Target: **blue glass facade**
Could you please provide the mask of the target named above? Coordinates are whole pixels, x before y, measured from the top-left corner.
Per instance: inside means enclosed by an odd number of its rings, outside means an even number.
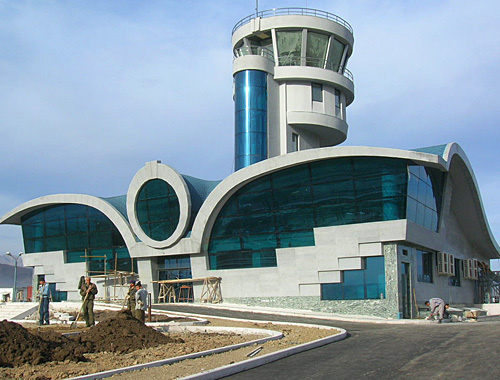
[[[321,284],[321,300],[351,300],[378,299],[386,297],[385,279],[384,256],[378,257],[368,257],[364,259],[364,269],[358,270],[343,271],[343,283],[335,283]]]
[[[235,89],[235,171],[263,160],[267,158],[267,75],[265,72],[256,70],[248,70],[237,73],[234,77]]]
[[[319,227],[404,219],[406,215],[410,173],[421,168],[401,159],[364,157],[328,159],[300,165],[263,176],[242,187],[228,200],[217,217],[212,230],[208,250],[210,269],[226,269],[276,266],[275,248],[307,246],[314,245],[313,227]],[[417,199],[421,198],[419,191],[426,194],[425,202],[416,211],[416,216],[423,213],[424,217],[416,219],[429,228],[437,227],[437,223],[425,224],[427,211],[434,208],[437,222],[437,207],[440,203],[441,193],[440,174],[424,168],[424,173],[434,173],[425,178],[431,182],[430,187],[426,182],[417,189]],[[429,187],[432,191],[427,202]]]
[[[160,179],[153,179],[145,183],[139,191],[136,203],[136,210],[138,221],[143,231],[151,238],[158,241],[162,241],[168,239],[173,233],[177,227],[180,217],[180,206],[178,198],[173,188],[166,182]]]
[[[120,233],[111,221],[101,212],[91,207],[75,204],[66,204],[54,206],[48,206],[29,213],[21,218],[25,252],[29,254],[34,253],[54,251],[65,251],[65,262],[69,263],[82,262],[87,262],[89,273],[93,275],[111,271],[115,269],[122,271],[137,271],[130,257],[128,250]]]
[[[438,216],[441,203],[441,198],[443,179],[443,175],[439,171],[415,165],[410,165],[408,172],[408,192],[407,219],[415,223],[423,226],[434,231],[438,230]]]

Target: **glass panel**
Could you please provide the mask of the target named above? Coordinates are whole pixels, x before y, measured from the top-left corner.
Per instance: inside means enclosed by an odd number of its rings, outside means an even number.
[[[365,263],[366,267],[365,272],[366,294],[366,298],[369,299],[386,298],[385,289],[385,261],[383,256],[379,257],[367,257]]]
[[[415,199],[409,198],[407,200],[407,219],[415,223],[416,223],[417,219],[417,206],[418,204]]]
[[[282,232],[279,233],[280,242],[279,247],[282,248],[293,247],[310,246],[314,246],[314,234],[312,230],[306,230],[304,231]]]
[[[172,187],[164,181],[159,179],[155,179],[147,182],[141,187],[138,198],[142,200],[137,202],[136,210],[138,219],[142,229],[150,238],[160,241],[168,239],[176,229],[180,216],[178,199]]]
[[[301,62],[301,53],[302,35],[302,31],[276,31],[277,42],[278,56],[278,61],[280,66],[300,66]]]
[[[311,186],[304,186],[302,187],[290,188],[286,188],[276,189],[274,192],[274,199],[279,208],[282,209],[295,208],[303,206],[307,206],[311,204],[312,197],[311,196]]]
[[[243,249],[248,250],[258,250],[277,247],[276,234],[267,234],[255,235],[247,236],[243,237]]]
[[[382,186],[380,177],[372,177],[370,178],[366,178],[356,179],[355,184],[356,198],[360,200],[367,199],[382,199]]]
[[[211,239],[210,244],[209,251],[213,253],[229,251],[240,251],[242,248],[240,241],[240,240],[237,236],[236,238],[216,239]]]
[[[226,218],[218,218],[212,230],[212,236],[215,237],[228,236],[232,236],[241,233],[241,217],[228,217]]]
[[[88,247],[89,247],[88,240],[88,235],[86,234],[78,234],[76,235],[69,235],[66,237],[67,243],[67,249],[71,250],[76,249],[84,249]]]
[[[433,274],[432,270],[433,266],[432,253],[419,250],[417,250],[417,281],[422,282],[433,283]]]
[[[85,218],[71,218],[73,219],[66,219],[67,233],[70,234],[83,232],[87,232],[87,219]]]
[[[262,213],[271,212],[275,207],[272,198],[269,197],[267,193],[244,193],[238,196],[239,209],[240,213],[245,214]]]
[[[329,36],[322,34],[308,31],[307,36],[307,40],[306,65],[310,66],[319,67],[323,68],[325,64],[326,52],[328,44]]]
[[[339,41],[333,38],[332,39],[332,40],[328,56],[328,64],[327,68],[334,71],[339,71],[339,70],[341,66],[341,61],[345,45]]]
[[[344,288],[344,299],[365,299],[364,283],[364,279],[363,270],[352,270],[350,271],[344,271],[344,280],[343,284]]]
[[[27,239],[42,237],[44,236],[44,227],[43,222],[39,221],[34,221],[36,222],[32,222],[29,224],[23,224],[22,229],[24,238]]]
[[[281,231],[295,231],[305,229],[312,229],[314,226],[313,210],[310,208],[298,208],[294,209],[290,209],[281,211],[278,215],[278,229]]]
[[[86,218],[87,212],[87,207],[81,205],[71,204],[67,204],[64,206],[66,218]]]
[[[312,177],[315,183],[319,183],[329,181],[338,181],[348,179],[352,179],[353,173],[352,163],[350,159],[337,159],[333,160],[324,160],[312,163],[311,166]]]
[[[66,254],[66,263],[70,263],[85,262],[85,251],[67,251]]]
[[[53,251],[66,250],[66,243],[65,238],[64,236],[61,236],[57,237],[45,238],[45,250],[48,252]]]
[[[341,112],[341,107],[340,92],[339,90],[335,90],[335,115],[337,118],[341,118],[342,117]]]
[[[235,129],[236,133],[235,140],[235,169],[238,170],[255,162],[259,162],[267,158],[267,75],[265,72],[256,70],[247,70],[239,72],[235,75]]]
[[[64,219],[64,206],[49,206],[44,209],[44,220],[47,221],[62,219]]]
[[[321,300],[342,300],[343,298],[343,288],[342,284],[338,283],[331,283],[327,284],[321,284]]]
[[[65,233],[65,223],[63,218],[62,220],[58,220],[48,221],[45,224],[45,235],[48,236],[53,236],[64,235]]]
[[[310,177],[308,165],[301,165],[290,169],[286,169],[276,173],[272,174],[272,183],[275,189],[282,187],[287,187],[300,186],[310,182]]]
[[[323,86],[320,84],[316,83],[312,83],[312,101],[323,102]]]

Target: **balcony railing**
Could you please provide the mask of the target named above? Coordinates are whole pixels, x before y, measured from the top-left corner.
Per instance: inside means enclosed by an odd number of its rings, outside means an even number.
[[[333,71],[341,74],[353,82],[353,74],[345,67],[335,63],[330,62],[326,60],[307,57],[284,56],[282,57],[278,57],[278,62],[279,66],[303,66],[316,67]]]
[[[353,34],[353,30],[350,24],[346,21],[340,17],[334,14],[320,10],[313,9],[307,8],[296,8],[277,8],[269,10],[262,11],[248,16],[239,21],[233,28],[232,33],[234,34],[235,31],[243,25],[249,23],[253,19],[258,17],[263,18],[286,15],[301,15],[318,17],[327,19],[335,22],[341,25],[350,31],[351,34]]]
[[[272,50],[267,48],[256,46],[249,47],[247,46],[242,46],[242,47],[234,49],[234,58],[237,58],[242,56],[251,55],[256,55],[261,56],[268,59],[272,62],[274,63],[274,56]]]

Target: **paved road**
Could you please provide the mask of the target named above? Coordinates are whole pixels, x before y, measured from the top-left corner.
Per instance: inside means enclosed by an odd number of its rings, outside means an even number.
[[[237,380],[271,379],[275,380],[332,379],[468,379],[487,379],[500,378],[500,322],[496,321],[489,322],[421,325],[401,325],[358,323],[304,318],[300,317],[221,310],[181,305],[162,305],[158,307],[167,310],[239,318],[309,323],[340,327],[348,331],[349,337],[345,340],[307,351],[227,378]]]

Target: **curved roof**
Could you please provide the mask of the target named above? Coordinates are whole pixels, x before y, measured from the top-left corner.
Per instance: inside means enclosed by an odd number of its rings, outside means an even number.
[[[490,253],[493,249],[499,253],[500,249],[491,231],[486,215],[479,190],[477,182],[470,163],[465,153],[457,143],[447,145],[443,155],[448,164],[447,167],[451,179],[454,183],[451,199],[450,209],[457,217],[458,222],[469,240],[477,247],[481,247]],[[493,255],[489,258],[499,258]]]
[[[209,234],[211,230],[214,217],[233,193],[246,184],[259,177],[288,167],[321,159],[341,157],[381,157],[405,159],[449,173],[458,186],[454,186],[454,190],[452,196],[451,207],[468,239],[479,249],[494,258],[500,257],[500,249],[490,230],[479,193],[478,187],[470,164],[465,154],[457,143],[419,149],[414,151],[388,148],[346,146],[321,148],[301,151],[265,160],[242,169],[234,173],[221,182],[208,197],[201,208],[194,223],[191,236],[193,243],[200,244],[200,248],[208,244]]]
[[[353,157],[381,157],[405,159],[449,173],[449,177],[454,185],[450,200],[450,212],[454,214],[467,239],[479,250],[491,258],[499,258],[500,249],[490,229],[483,206],[476,179],[466,154],[457,143],[442,145],[412,150],[404,150],[388,148],[344,146],[313,149],[288,154],[265,160],[235,172],[222,181],[207,181],[188,176],[182,176],[189,190],[193,207],[191,219],[187,233],[193,250],[197,251],[207,243],[214,218],[229,198],[241,187],[259,177],[273,172],[300,164],[328,158]],[[21,224],[21,217],[34,210],[50,205],[69,203],[80,204],[95,208],[108,217],[121,233],[129,250],[136,242],[136,237],[126,217],[125,196],[102,198],[79,194],[60,194],[41,197],[25,203],[12,210],[0,219],[0,224]]]
[[[27,202],[17,207],[6,214],[0,219],[0,224],[8,224],[21,225],[21,218],[25,215],[33,211],[50,205],[71,204],[79,204],[95,208],[104,214],[116,227],[122,236],[128,249],[130,249],[136,242],[135,236],[125,216],[111,203],[118,201],[112,198],[111,202],[101,198],[93,196],[81,194],[58,194],[54,195],[44,196]]]

